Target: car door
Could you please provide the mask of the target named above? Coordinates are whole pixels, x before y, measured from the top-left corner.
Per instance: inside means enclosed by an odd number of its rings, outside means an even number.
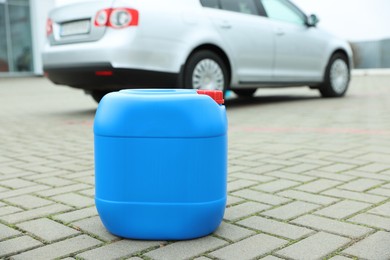
[[[263,6],[272,24],[275,36],[275,50],[274,81],[281,82],[303,82],[301,83],[321,81],[323,72],[322,66],[324,57],[324,51],[326,48],[326,39],[318,33],[315,27],[306,25],[307,18],[305,14],[287,0],[259,0]]]
[[[257,82],[271,81],[272,80],[274,44],[274,34],[272,28],[270,28],[268,19],[261,15],[257,0],[220,0],[218,4],[215,8],[205,8],[208,15],[213,22],[218,32],[224,41],[229,52],[229,57],[232,61],[237,78],[236,84],[245,85],[250,85]]]

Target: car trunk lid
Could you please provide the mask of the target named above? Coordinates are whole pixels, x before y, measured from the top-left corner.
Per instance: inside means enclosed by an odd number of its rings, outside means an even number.
[[[99,10],[112,7],[114,0],[97,1],[89,1],[63,6],[52,11],[49,15],[48,26],[52,26],[47,30],[52,30],[48,36],[49,41],[51,45],[57,45],[75,43],[96,41],[102,38],[106,30],[104,26],[99,27],[94,25],[95,17]]]

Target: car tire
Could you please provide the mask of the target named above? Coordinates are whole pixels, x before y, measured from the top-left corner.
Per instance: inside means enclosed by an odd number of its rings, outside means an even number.
[[[241,89],[233,90],[233,91],[237,96],[241,97],[248,98],[253,96],[257,89],[255,88],[253,89]]]
[[[225,95],[228,83],[228,74],[226,66],[224,62],[218,55],[211,51],[207,50],[202,50],[197,52],[196,52],[189,57],[184,67],[184,88],[197,89],[222,90]]]
[[[331,58],[326,68],[324,82],[320,85],[319,90],[323,98],[324,97],[340,97],[344,96],[348,88],[349,83],[350,79],[350,69],[348,65],[347,57],[340,53],[335,53]]]
[[[108,91],[94,90],[90,92],[90,94],[94,100],[98,103],[99,103],[104,96],[105,95],[109,93]]]

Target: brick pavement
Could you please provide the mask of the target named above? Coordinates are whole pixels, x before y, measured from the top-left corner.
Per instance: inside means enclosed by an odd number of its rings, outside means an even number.
[[[228,204],[223,223],[214,234],[196,240],[176,242],[168,241],[140,241],[124,240],[108,233],[101,224],[94,206],[94,182],[92,125],[96,104],[81,92],[65,87],[55,87],[43,78],[0,79],[0,258],[23,259],[204,259],[390,259],[390,76],[355,76],[347,97],[342,99],[321,99],[316,91],[300,89],[258,90],[256,99],[248,100],[231,99],[227,102],[229,122],[229,163]]]

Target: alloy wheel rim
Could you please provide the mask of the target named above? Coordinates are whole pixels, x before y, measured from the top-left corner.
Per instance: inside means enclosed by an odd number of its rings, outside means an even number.
[[[330,81],[334,91],[339,94],[343,93],[346,89],[348,84],[349,76],[349,72],[348,67],[344,60],[340,59],[336,59],[338,60],[334,61],[331,67],[330,74]]]
[[[194,88],[197,89],[220,90],[223,91],[224,87],[224,75],[222,70],[219,64],[215,61],[211,59],[203,59],[197,63],[194,69],[192,77],[192,83]]]

